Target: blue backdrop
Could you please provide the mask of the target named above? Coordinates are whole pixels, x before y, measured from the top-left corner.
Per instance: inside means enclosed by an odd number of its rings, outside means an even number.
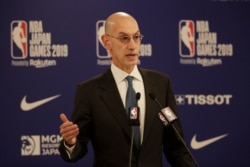
[[[175,1],[153,0],[142,1],[138,0],[55,0],[51,1],[47,0],[24,0],[20,1],[10,0],[1,0],[0,5],[0,54],[0,65],[1,119],[0,123],[1,131],[1,139],[0,166],[6,167],[11,166],[53,166],[70,167],[91,166],[93,155],[91,147],[88,156],[74,164],[67,163],[62,160],[57,149],[60,141],[59,128],[60,123],[59,114],[63,112],[70,117],[73,107],[73,99],[77,83],[104,71],[109,67],[110,59],[99,40],[99,35],[103,33],[103,21],[110,14],[116,11],[124,11],[130,13],[138,20],[141,31],[144,36],[141,47],[140,67],[149,68],[163,72],[169,75],[172,81],[175,94],[187,144],[196,159],[201,167],[242,166],[250,166],[249,158],[250,154],[248,150],[250,146],[248,97],[249,93],[249,51],[250,24],[249,20],[250,10],[249,0],[211,0]],[[164,159],[164,167],[170,166]]]

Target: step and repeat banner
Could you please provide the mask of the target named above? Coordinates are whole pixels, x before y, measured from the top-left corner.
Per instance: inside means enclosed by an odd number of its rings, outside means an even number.
[[[179,118],[182,122],[186,142],[190,150],[201,167],[231,167],[238,166],[243,167],[250,166],[249,158],[250,140],[249,102],[250,44],[250,1],[244,0],[212,0],[194,1],[136,0],[23,0],[1,0],[0,5],[0,43],[0,70],[1,114],[0,118],[1,138],[0,166],[5,167],[23,166],[48,167],[52,166],[71,167],[92,166],[93,156],[91,145],[89,145],[89,154],[76,163],[68,163],[63,161],[59,155],[58,148],[61,139],[59,132],[60,119],[59,114],[64,113],[68,116],[72,114],[74,95],[77,83],[83,81],[108,69],[111,61],[110,57],[103,47],[99,37],[104,33],[104,21],[109,14],[118,11],[124,11],[133,15],[138,21],[141,31],[144,36],[141,47],[140,67],[153,69],[168,74],[171,78],[179,112]],[[164,167],[169,167],[168,162],[164,159]]]

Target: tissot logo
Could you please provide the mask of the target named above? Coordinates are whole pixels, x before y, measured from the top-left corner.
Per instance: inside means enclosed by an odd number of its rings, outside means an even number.
[[[175,95],[177,105],[230,105],[231,101],[233,96],[230,94],[220,94],[214,95],[208,94],[210,95],[198,94],[179,94]]]

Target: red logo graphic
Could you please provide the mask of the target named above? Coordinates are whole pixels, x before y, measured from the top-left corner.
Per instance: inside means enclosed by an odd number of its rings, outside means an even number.
[[[17,59],[24,59],[26,58],[28,54],[27,49],[27,23],[24,21],[20,20],[16,20],[11,23],[11,54],[12,58]]]
[[[185,57],[193,57],[195,54],[195,26],[193,21],[191,20],[181,20],[179,23],[179,50],[180,56]]]

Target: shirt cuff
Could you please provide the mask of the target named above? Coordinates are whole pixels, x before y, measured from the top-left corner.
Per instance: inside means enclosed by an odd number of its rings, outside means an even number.
[[[67,156],[68,154],[69,159],[71,159],[71,156],[75,147],[75,144],[71,146],[68,146],[64,140],[64,145],[66,150]]]

